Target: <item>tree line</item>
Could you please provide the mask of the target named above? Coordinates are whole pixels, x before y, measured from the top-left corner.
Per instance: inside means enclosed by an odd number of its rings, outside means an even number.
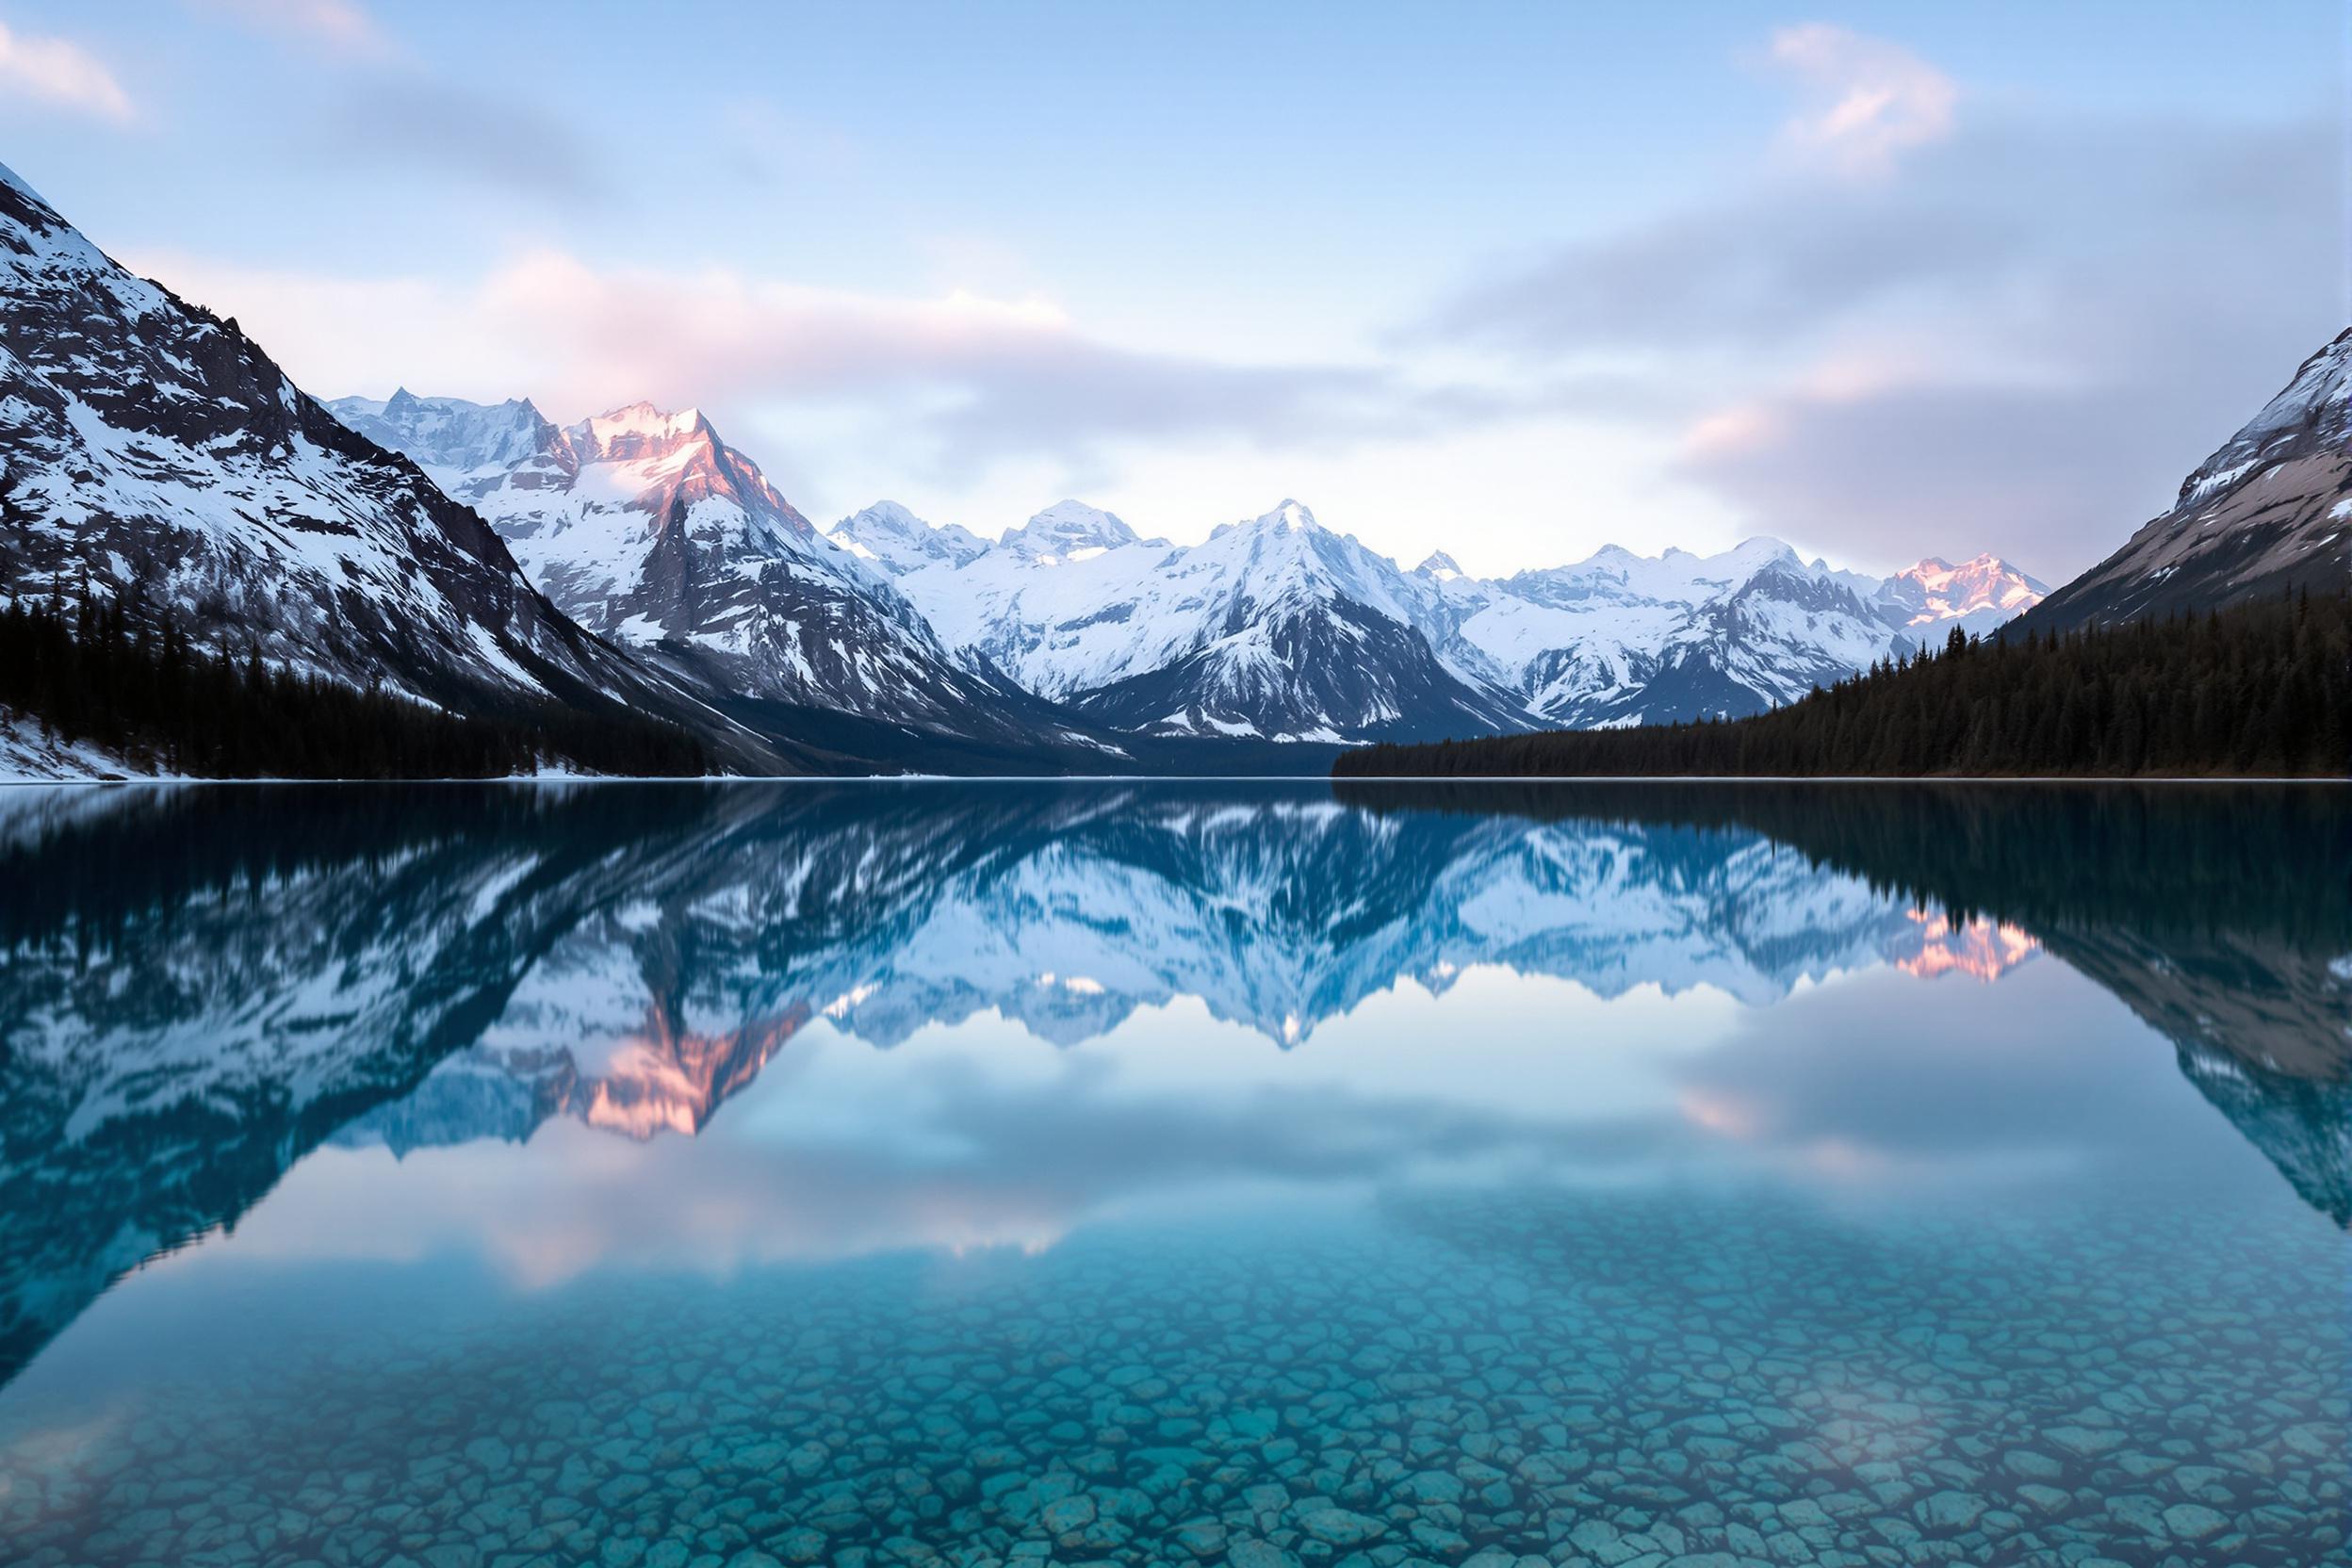
[[[1621,729],[1548,732],[1429,743],[1376,745],[1344,754],[1333,766],[1336,776],[2343,776],[2352,773],[2352,594],[2304,592],[2220,611],[2061,632],[2026,629],[1972,639],[1954,628],[1941,646],[1888,660],[1766,714]]]
[[[265,662],[256,650],[204,649],[169,618],[135,613],[118,597],[100,601],[85,592],[74,605],[17,599],[0,613],[0,707],[38,725],[44,738],[70,744],[86,743],[157,773],[206,777],[366,778],[510,776],[564,764],[594,773],[650,776],[701,775],[710,769],[702,743],[680,727],[613,708],[597,714],[542,701],[496,716],[458,715],[379,688],[356,688]]]

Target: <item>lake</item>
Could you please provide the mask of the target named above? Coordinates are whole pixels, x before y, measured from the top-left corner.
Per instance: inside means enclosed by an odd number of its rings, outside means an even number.
[[[603,1564],[614,1568],[1086,1562],[1742,1568],[1754,1564],[2311,1564],[2345,1561],[2352,1333],[2352,792],[2328,787],[992,783],[86,788],[0,791],[0,1558],[16,1564]]]

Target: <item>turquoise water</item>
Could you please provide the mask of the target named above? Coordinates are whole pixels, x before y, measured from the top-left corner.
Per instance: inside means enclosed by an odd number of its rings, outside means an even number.
[[[2352,796],[2329,790],[947,784],[9,792],[0,811],[0,1559],[12,1563],[645,1564],[1137,1562],[1276,1564],[2312,1564],[2345,1561],[2352,1380]]]

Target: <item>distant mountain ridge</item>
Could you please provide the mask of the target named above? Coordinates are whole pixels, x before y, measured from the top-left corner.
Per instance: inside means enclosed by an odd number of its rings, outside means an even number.
[[[931,564],[902,576],[900,584],[958,655],[975,667],[999,667],[1027,687],[1119,727],[1162,733],[1333,742],[1393,734],[1490,733],[1515,724],[1509,698],[1441,658],[1428,633],[1437,608],[1433,596],[1357,541],[1321,526],[1304,505],[1289,500],[1255,519],[1224,526],[1195,547],[1139,537],[1119,517],[1075,501],[1058,502],[971,561]]]
[[[2001,624],[2048,592],[2042,583],[1989,554],[1956,566],[1934,557],[1885,580],[1807,564],[1777,540],[1756,539],[1710,558],[1674,549],[1651,559],[1610,546],[1583,563],[1493,580],[1470,579],[1442,551],[1409,572],[1289,501],[1253,520],[1223,526],[1194,547],[1141,538],[1119,517],[1072,500],[1057,503],[989,547],[960,527],[926,545],[907,509],[890,502],[836,525],[833,535],[871,550],[958,656],[1123,727],[1184,734],[1219,733],[1350,741],[1497,733],[1549,726],[1588,727],[1755,712],[1947,635],[1952,623],[1976,635]]]
[[[1611,546],[1585,562],[1488,581],[1469,578],[1442,552],[1409,573],[1292,500],[1188,546],[1141,536],[1119,516],[1072,498],[1054,503],[994,542],[883,499],[819,531],[694,410],[672,415],[643,402],[561,427],[522,399],[488,405],[402,391],[383,401],[347,397],[330,406],[356,429],[402,452],[490,519],[535,581],[582,623],[686,674],[764,698],[1016,742],[1024,722],[1080,744],[1119,735],[1332,744],[1753,713],[1945,634],[1950,623],[1986,631],[2040,598],[2044,585],[1990,555],[1956,566],[1934,557],[1886,580],[1836,570],[1765,538],[1707,558],[1674,549],[1650,560]]]
[[[1995,557],[1981,555],[1960,569],[1934,558],[1884,580],[1833,568],[1818,558],[1809,564],[1780,540],[1759,536],[1711,557],[1673,549],[1650,559],[1611,545],[1580,563],[1486,581],[1430,572],[1458,617],[1451,630],[1456,656],[1518,695],[1535,726],[1583,728],[1748,714],[1794,700],[1812,689],[1947,636],[1953,622],[1973,633],[1999,625],[2047,592],[2041,583]]]

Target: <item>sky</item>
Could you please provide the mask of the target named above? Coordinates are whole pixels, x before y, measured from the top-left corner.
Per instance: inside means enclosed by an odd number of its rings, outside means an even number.
[[[1408,566],[1440,547],[1479,576],[1566,563],[1605,545],[1711,551],[1764,532],[1857,570],[1991,551],[2054,583],[2105,556],[2352,316],[2347,291],[2347,11],[2332,0],[2212,4],[638,4],[331,0],[0,0],[0,158],[121,262],[238,321],[314,395],[526,397],[561,422],[637,400],[698,408],[821,525],[884,497],[990,536],[1066,495],[1181,541],[1292,498]]]

